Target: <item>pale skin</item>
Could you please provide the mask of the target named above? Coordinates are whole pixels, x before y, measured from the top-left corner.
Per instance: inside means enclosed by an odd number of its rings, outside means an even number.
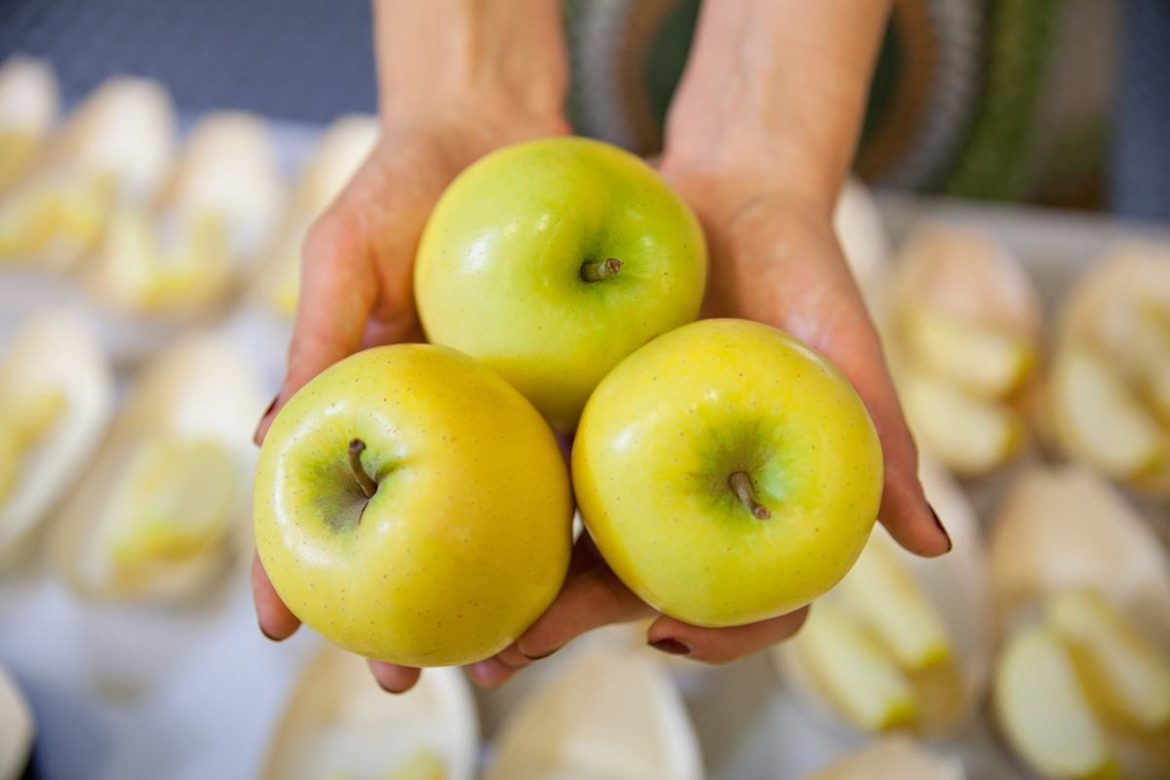
[[[686,70],[670,109],[659,170],[700,216],[711,251],[707,315],[751,318],[783,329],[822,351],[839,366],[859,391],[879,431],[887,467],[879,519],[904,548],[927,557],[948,552],[951,542],[928,505],[917,477],[917,453],[901,412],[875,333],[831,228],[832,208],[852,159],[874,59],[889,9],[889,0],[723,0],[705,3]],[[255,438],[260,442],[280,405],[321,370],[365,346],[423,339],[411,291],[413,256],[425,221],[445,186],[479,156],[519,140],[570,132],[563,110],[568,74],[559,0],[438,0],[425,4],[404,0],[374,0],[383,135],[380,144],[335,203],[313,228],[304,248],[303,284],[285,381],[273,409],[260,421]],[[698,628],[656,613],[620,583],[584,537],[575,549],[569,575],[555,603],[514,643],[496,656],[467,668],[473,682],[490,689],[586,632],[604,625],[652,617],[646,640],[658,648],[709,663],[726,663],[792,636],[802,624],[808,609],[755,624],[723,629]],[[274,641],[290,637],[300,623],[278,598],[256,558],[253,567],[254,598],[261,630]],[[371,661],[371,671],[381,688],[405,692],[419,679],[418,669]]]

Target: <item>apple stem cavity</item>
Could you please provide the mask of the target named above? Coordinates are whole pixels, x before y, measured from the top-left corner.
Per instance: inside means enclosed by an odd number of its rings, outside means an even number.
[[[378,488],[378,484],[365,470],[361,462],[361,456],[367,446],[359,439],[353,439],[349,444],[348,451],[350,467],[360,488],[367,499],[373,497]]]
[[[581,278],[587,282],[598,282],[617,275],[622,267],[623,263],[615,258],[609,258],[599,261],[593,260],[585,262],[581,267]]]
[[[770,518],[770,513],[768,509],[758,502],[751,477],[746,472],[738,471],[731,474],[728,479],[728,485],[740,501],[752,514],[756,518],[762,520]]]

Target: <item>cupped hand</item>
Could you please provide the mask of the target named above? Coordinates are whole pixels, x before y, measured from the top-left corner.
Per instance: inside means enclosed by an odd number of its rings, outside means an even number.
[[[858,391],[877,427],[885,461],[885,479],[879,519],[904,548],[923,556],[937,556],[950,550],[950,539],[927,502],[917,475],[917,452],[899,405],[877,336],[841,251],[832,226],[832,203],[819,203],[771,183],[742,176],[712,175],[711,170],[673,163],[668,156],[660,171],[693,207],[704,227],[710,254],[709,282],[704,317],[744,317],[778,327],[820,351],[836,364]],[[570,573],[556,601],[518,641],[495,657],[471,667],[471,678],[484,687],[497,687],[525,666],[559,649],[574,638],[600,626],[656,615],[653,609],[639,600],[606,566],[586,536],[576,546]],[[791,636],[799,629],[808,609],[751,625],[717,629],[701,628],[658,614],[647,631],[646,641],[657,649],[710,663],[729,662]]]
[[[258,425],[254,440],[260,444],[280,407],[304,384],[334,363],[366,347],[424,339],[415,309],[412,287],[414,253],[429,214],[444,189],[466,167],[492,150],[526,139],[564,133],[568,126],[560,120],[512,122],[505,127],[469,118],[385,128],[377,147],[336,201],[311,229],[303,248],[302,286],[285,379],[278,395]],[[258,557],[254,555],[252,571],[253,593],[260,630],[271,639],[282,640],[296,631],[300,623],[274,591]],[[418,669],[371,661],[371,669],[380,686],[392,692],[406,691],[419,677]]]

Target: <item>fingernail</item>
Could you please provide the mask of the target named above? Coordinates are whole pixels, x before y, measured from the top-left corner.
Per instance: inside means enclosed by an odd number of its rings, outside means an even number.
[[[254,431],[252,439],[256,446],[260,446],[259,435],[262,427],[265,421],[275,408],[279,398],[279,395],[273,397],[270,403],[262,414]]]
[[[543,654],[537,655],[529,655],[521,651],[521,653],[528,661],[537,661],[545,659],[556,653],[561,648],[556,648]]]
[[[271,634],[266,630],[262,624],[258,624],[259,630],[263,636],[267,639],[272,642],[280,642],[281,640]]]
[[[934,522],[936,526],[946,539],[947,543],[947,552],[950,552],[953,547],[953,543],[949,534],[940,519],[937,513],[931,505],[927,504]]]
[[[692,652],[692,648],[688,645],[676,639],[670,638],[666,638],[649,643],[652,648],[671,655],[683,656],[688,655]]]

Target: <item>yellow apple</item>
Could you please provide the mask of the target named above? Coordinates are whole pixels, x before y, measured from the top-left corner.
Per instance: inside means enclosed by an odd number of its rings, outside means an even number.
[[[516,145],[489,155],[465,171],[444,193],[424,230],[415,264],[415,292],[420,318],[430,341],[450,345],[487,363],[525,395],[559,431],[571,431],[592,389],[620,360],[653,337],[696,318],[705,288],[706,251],[699,223],[679,196],[642,160],[606,144],[581,138],[552,138]]]
[[[645,601],[673,617],[701,626],[737,625],[775,617],[809,603],[837,583],[861,553],[876,517],[883,481],[882,453],[874,426],[853,387],[824,357],[774,328],[742,320],[708,320],[688,325],[657,338],[627,358],[602,381],[584,411],[572,454],[574,484],[585,526],[613,571]]]
[[[366,350],[330,367],[299,391],[279,413],[263,444],[256,476],[254,510],[256,545],[277,594],[301,620],[336,644],[366,657],[415,666],[440,666],[475,662],[502,650],[541,614],[559,590],[568,565],[572,508],[566,467],[552,432],[528,402],[496,374],[460,352],[433,345],[399,345]]]

